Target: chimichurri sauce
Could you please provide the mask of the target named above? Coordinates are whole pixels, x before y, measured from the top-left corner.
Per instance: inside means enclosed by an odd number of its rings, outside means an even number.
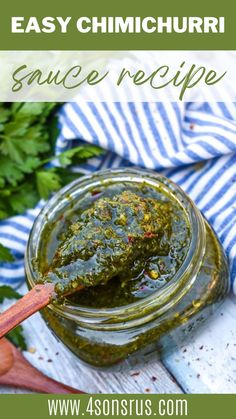
[[[80,285],[86,287],[81,291],[77,292],[66,298],[79,305],[96,308],[110,308],[126,305],[149,295],[171,280],[182,264],[188,251],[190,239],[190,231],[188,221],[184,210],[179,202],[174,197],[162,190],[145,183],[133,185],[128,182],[124,184],[117,184],[105,185],[97,190],[91,190],[53,224],[45,229],[44,236],[48,243],[46,247],[42,248],[42,257],[38,262],[38,268],[41,275],[45,280],[55,282],[55,289],[59,296],[74,290]]]

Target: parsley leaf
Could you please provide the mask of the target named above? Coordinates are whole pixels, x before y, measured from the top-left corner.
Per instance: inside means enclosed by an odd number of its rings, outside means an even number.
[[[100,155],[102,151],[101,152],[101,148],[98,147],[93,145],[82,145],[84,146],[80,146],[73,148],[72,148],[62,153],[58,156],[57,156],[62,166],[67,166],[72,164],[75,160],[74,161],[75,157],[78,164],[79,161],[80,163],[84,161],[89,158]]]
[[[13,262],[14,260],[14,258],[10,252],[11,251],[0,243],[0,262]],[[1,301],[1,293],[0,295],[0,303]],[[0,287],[0,291],[1,289],[3,287]]]
[[[60,177],[55,173],[54,169],[53,169],[47,171],[46,170],[42,171],[38,171],[36,175],[37,179],[37,185],[40,197],[44,199],[46,199],[50,196],[51,192],[58,190],[61,186]]]
[[[26,342],[23,334],[23,330],[22,326],[18,326],[10,332],[8,333],[6,337],[16,346],[21,348],[22,350],[26,350],[27,348]],[[9,286],[0,286],[0,305],[6,299],[19,299],[23,296]],[[0,250],[2,245],[1,246],[0,244]]]
[[[19,299],[23,296],[9,286],[5,285],[2,286],[0,286],[0,305],[6,299]]]
[[[26,350],[27,348],[26,342],[25,338],[23,334],[23,327],[20,325],[8,333],[6,337],[16,346],[23,350]]]
[[[35,206],[39,200],[39,197],[34,185],[29,183],[23,183],[20,188],[13,191],[12,192],[8,199],[9,206],[12,213],[22,213],[26,210]]]

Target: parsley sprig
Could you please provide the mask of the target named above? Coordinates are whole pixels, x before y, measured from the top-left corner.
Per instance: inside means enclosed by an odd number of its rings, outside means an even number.
[[[22,326],[17,326],[17,327],[7,334],[7,338],[16,346],[21,348],[22,350],[26,350],[27,348]],[[1,287],[0,285],[0,306],[5,300],[14,300],[19,299],[23,296],[20,294],[11,287],[6,285],[2,285]],[[0,262],[12,262],[15,260],[14,259],[9,249],[4,246],[0,243]],[[0,311],[1,313],[1,308]]]
[[[19,325],[10,332],[7,334],[7,338],[16,346],[21,348],[21,349],[26,351],[27,347],[25,339],[23,332],[23,329],[21,325]],[[2,304],[5,300],[5,299],[9,300],[10,299],[18,299],[22,297],[23,296],[9,286],[3,285],[4,286],[0,286],[0,304]]]
[[[102,152],[100,148],[92,145],[85,145],[73,148],[62,153],[58,158],[61,167],[51,167],[48,163],[54,160],[55,144],[59,132],[57,112],[58,108],[58,103],[47,103],[43,102],[27,103],[0,103],[0,220],[16,214],[23,213],[26,209],[34,207],[40,198],[47,199],[51,193],[78,177],[78,174],[72,173],[68,166],[80,163],[91,157],[99,155]]]
[[[0,263],[3,262],[13,262],[14,260],[14,258],[11,253],[9,249],[4,246],[0,243]],[[1,295],[0,297],[0,304],[1,302]]]

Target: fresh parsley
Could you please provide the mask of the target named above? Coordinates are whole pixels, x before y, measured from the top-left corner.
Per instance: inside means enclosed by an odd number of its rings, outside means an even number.
[[[10,252],[11,251],[0,243],[0,262],[13,262],[14,260],[14,258]]]
[[[0,103],[0,220],[16,214],[23,213],[26,209],[34,207],[40,198],[46,199],[55,191],[80,175],[72,173],[69,166],[80,163],[91,157],[99,155],[103,150],[93,145],[84,145],[70,149],[56,157],[62,167],[51,167],[47,163],[56,159],[54,155],[55,149],[55,144],[59,133],[57,112],[59,105],[56,103],[47,103],[43,102],[27,103],[22,102],[20,103]]]
[[[22,349],[22,350],[26,350],[27,348],[22,326],[18,326],[10,332],[8,333],[6,337],[16,346]],[[5,299],[19,299],[23,296],[9,286],[3,285],[4,286],[0,286],[0,304],[2,304],[3,303]]]
[[[18,326],[10,332],[8,333],[7,338],[16,346],[23,350],[27,350],[27,346],[25,338],[23,332],[23,327],[20,325]]]
[[[2,304],[3,303],[5,299],[19,299],[23,296],[20,294],[12,288],[9,286],[3,285],[1,286],[0,287],[0,304]]]

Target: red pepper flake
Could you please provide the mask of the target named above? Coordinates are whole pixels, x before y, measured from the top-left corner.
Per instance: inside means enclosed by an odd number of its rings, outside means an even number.
[[[140,372],[135,372],[130,375],[134,377],[135,376],[139,376],[140,374]]]
[[[155,233],[151,232],[146,232],[145,234],[144,232],[144,237],[149,238],[155,237],[157,235]]]
[[[131,243],[133,241],[133,237],[132,236],[128,236],[127,239],[128,239],[128,243]]]
[[[191,123],[189,127],[191,130],[194,130],[195,126],[195,124]]]
[[[101,191],[97,190],[93,190],[92,192],[91,190],[91,195],[94,196],[95,196],[101,193]]]

